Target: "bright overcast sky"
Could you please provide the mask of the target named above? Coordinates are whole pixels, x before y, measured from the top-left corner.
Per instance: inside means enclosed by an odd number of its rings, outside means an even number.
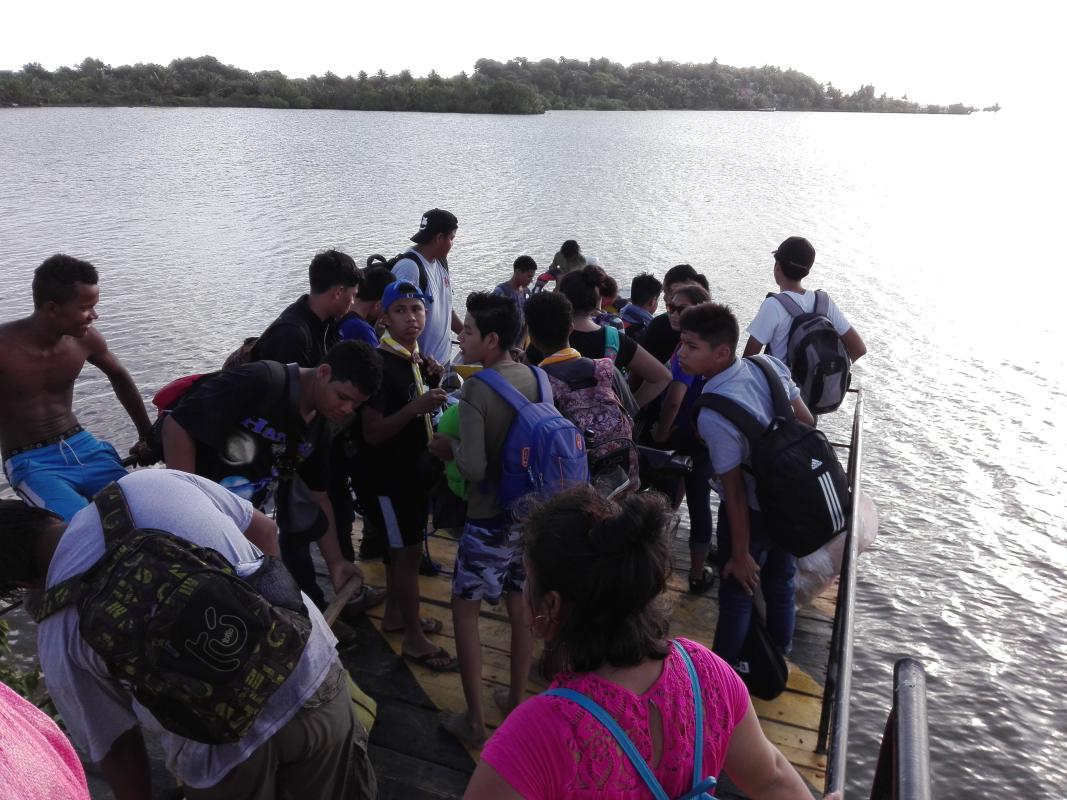
[[[987,0],[901,0],[876,3],[851,0],[767,0],[758,3],[666,0],[587,2],[564,0],[512,3],[477,0],[374,2],[188,0],[180,4],[123,0],[55,0],[48,3],[7,3],[0,32],[0,69],[17,69],[31,60],[51,69],[93,56],[113,65],[143,62],[166,63],[175,58],[208,54],[248,70],[278,69],[292,78],[331,71],[342,76],[381,69],[391,74],[407,68],[419,76],[433,69],[446,76],[471,70],[477,58],[607,58],[624,64],[657,59],[749,66],[769,64],[798,70],[847,91],[872,82],[878,92],[922,102],[1011,105],[1032,101],[1059,102],[1046,80],[1062,71],[1057,40],[1063,29],[1055,0],[992,3]]]

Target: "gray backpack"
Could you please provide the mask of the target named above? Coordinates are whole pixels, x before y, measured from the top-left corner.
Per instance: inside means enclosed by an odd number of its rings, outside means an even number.
[[[787,338],[785,361],[806,405],[812,413],[817,415],[833,412],[840,406],[850,385],[851,375],[851,360],[841,338],[828,316],[830,298],[823,290],[816,290],[814,311],[806,313],[793,298],[784,293],[773,295],[793,319]]]

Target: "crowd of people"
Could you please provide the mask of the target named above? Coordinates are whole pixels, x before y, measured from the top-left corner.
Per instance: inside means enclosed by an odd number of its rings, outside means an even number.
[[[834,390],[799,363],[814,339],[795,344],[798,324],[831,327],[850,364],[866,352],[862,338],[828,296],[802,287],[816,253],[802,236],[784,240],[769,263],[780,292],[763,301],[739,359],[739,321],[698,271],[686,263],[632,278],[628,299],[605,268],[568,239],[542,274],[530,255],[516,257],[511,276],[490,291],[471,291],[457,314],[448,259],[460,224],[454,214],[436,207],[423,215],[410,247],[392,259],[372,255],[364,269],[337,249],[317,253],[309,265],[309,290],[228,356],[224,368],[176,378],[156,394],[153,421],[134,381],[95,326],[100,281],[91,263],[61,254],[44,260],[32,278],[33,314],[0,325],[0,437],[5,475],[20,499],[0,501],[0,594],[23,593],[38,623],[38,653],[50,693],[76,747],[101,768],[118,800],[151,796],[142,728],[160,734],[168,765],[189,798],[375,797],[377,792],[365,727],[355,715],[337,650],[355,643],[354,622],[383,602],[381,630],[401,633],[401,655],[422,669],[459,672],[467,708],[441,714],[441,727],[483,753],[467,791],[473,798],[603,796],[699,796],[723,770],[752,798],[809,797],[801,778],[763,735],[737,667],[758,590],[766,602],[768,633],[782,654],[791,650],[796,558],[779,546],[760,509],[747,434],[705,398],[719,395],[768,426],[783,392],[798,420],[812,425]],[[688,591],[701,596],[718,584],[719,615],[711,647],[670,636],[666,593],[675,511],[684,497],[690,514]],[[73,411],[73,384],[87,361],[104,372],[138,432],[128,460],[82,427]],[[492,695],[506,722],[488,738],[478,617],[483,603],[505,605],[510,623],[510,686]],[[438,643],[443,621],[420,613],[419,573],[437,569],[423,543],[433,527],[459,535],[451,585],[455,654]],[[545,480],[538,491],[518,489],[547,444],[523,426],[535,417],[579,433],[571,444],[583,481]],[[689,456],[693,469],[659,491],[645,490],[635,442]],[[320,550],[334,594],[358,586],[331,627],[324,618],[328,594],[317,580],[310,544]],[[552,681],[549,693],[526,698],[536,636],[545,645],[536,667]],[[385,587],[366,585],[358,560],[384,560]],[[713,524],[712,492],[719,496],[717,525]],[[126,471],[162,461],[166,468]]]

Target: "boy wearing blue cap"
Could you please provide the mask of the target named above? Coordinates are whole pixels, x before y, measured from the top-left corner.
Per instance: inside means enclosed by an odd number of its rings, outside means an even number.
[[[381,302],[387,329],[378,346],[384,362],[381,388],[360,412],[361,461],[367,466],[361,480],[361,499],[372,529],[384,536],[387,598],[382,624],[383,631],[403,631],[402,655],[434,671],[454,670],[456,661],[446,650],[432,643],[426,636],[441,631],[440,619],[419,619],[418,569],[429,510],[433,470],[419,468],[429,457],[427,446],[433,435],[431,416],[446,400],[446,392],[437,386],[443,369],[435,359],[421,355],[418,340],[426,325],[427,298],[416,284],[398,280],[385,288]]]

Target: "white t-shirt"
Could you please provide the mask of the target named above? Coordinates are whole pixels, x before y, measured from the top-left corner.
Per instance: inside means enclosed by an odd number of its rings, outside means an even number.
[[[769,344],[769,355],[784,360],[786,355],[787,339],[792,322],[792,318],[780,301],[771,296],[764,300],[756,316],[746,329],[747,333],[763,344]],[[852,327],[830,297],[827,316],[838,334],[843,335]],[[788,291],[784,293],[798,303],[804,312],[812,312],[815,307],[816,296],[814,291],[805,291],[801,293]]]
[[[321,683],[336,660],[335,639],[315,605],[305,595],[304,602],[314,627],[298,666],[258,715],[248,735],[233,744],[209,745],[170,734],[110,676],[102,660],[79,635],[77,610],[70,606],[43,620],[38,627],[38,651],[47,686],[75,744],[96,763],[106,756],[117,737],[136,725],[160,733],[168,768],[182,782],[197,789],[214,786],[295,715]],[[264,554],[243,536],[252,519],[252,505],[209,480],[178,471],[149,469],[134,472],[119,480],[134,520],[139,527],[163,529],[198,545],[212,548],[237,567],[240,575],[251,574]],[[94,505],[88,505],[72,518],[52,558],[47,577],[47,588],[88,569],[104,554],[104,542],[99,515]]]
[[[450,362],[452,345],[452,332],[451,328],[453,299],[449,273],[437,260],[428,261],[412,249],[408,249],[410,257],[402,259],[395,264],[392,270],[395,277],[420,287],[419,268],[415,259],[420,259],[425,267],[427,278],[427,292],[433,300],[427,309],[426,327],[418,340],[420,352],[433,358],[442,364]]]

